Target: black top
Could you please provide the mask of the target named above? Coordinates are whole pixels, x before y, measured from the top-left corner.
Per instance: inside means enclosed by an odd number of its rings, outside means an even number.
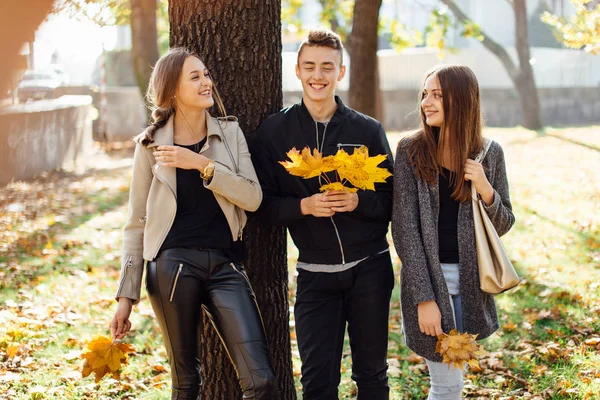
[[[230,228],[224,214],[211,190],[205,188],[203,180],[198,170],[194,169],[189,170],[176,168],[177,188],[177,206],[175,218],[170,230],[161,247],[161,251],[172,248],[196,248],[223,249],[229,254],[233,261],[242,261],[243,256],[240,252],[240,243],[236,242],[234,247]],[[195,151],[199,151],[205,145],[206,137],[198,143],[191,145],[175,145]],[[230,254],[234,248],[239,251],[234,251],[235,254]]]
[[[451,197],[453,190],[450,183],[450,171],[442,166],[442,173],[439,174],[439,203],[440,207],[438,221],[439,253],[440,263],[459,263],[457,227],[459,206],[459,202]]]
[[[316,123],[303,102],[291,106],[271,116],[264,121],[251,144],[252,159],[263,191],[263,201],[256,215],[267,222],[276,225],[286,225],[299,252],[299,261],[320,264],[338,264],[342,262],[342,254],[345,262],[358,260],[385,250],[388,246],[386,235],[391,217],[393,183],[391,177],[384,183],[375,183],[376,191],[358,190],[359,203],[354,211],[337,213],[331,218],[321,218],[301,215],[300,199],[319,193],[319,178],[305,179],[291,175],[277,162],[287,160],[286,152],[295,147],[299,151],[308,146],[311,150],[317,148],[317,140],[324,156],[333,155],[341,148],[350,154],[360,145],[368,146],[370,156],[386,153],[387,159],[379,166],[393,172],[393,159],[385,131],[379,122],[344,105],[340,98],[336,96],[337,109],[327,125]]]

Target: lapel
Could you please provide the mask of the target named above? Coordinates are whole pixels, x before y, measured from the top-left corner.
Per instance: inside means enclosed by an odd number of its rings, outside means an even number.
[[[222,142],[224,134],[220,125],[220,123],[217,119],[213,119],[207,111],[206,112],[207,138],[207,140],[200,152],[201,154],[210,148],[210,143],[213,138],[219,138]]]
[[[155,162],[153,168],[155,176],[170,189],[176,198],[177,188],[176,169],[162,166],[158,163]],[[173,145],[173,126],[174,116],[171,116],[165,126],[157,130],[155,134],[153,143],[149,144],[147,148],[154,150],[153,148],[163,145]]]
[[[430,185],[420,178],[419,181],[418,187],[420,194],[423,192],[420,198],[419,202],[426,201],[429,203],[427,204],[419,204],[422,210],[430,209],[432,214],[436,229],[437,229],[437,219],[439,215],[439,176],[437,176],[435,185]]]

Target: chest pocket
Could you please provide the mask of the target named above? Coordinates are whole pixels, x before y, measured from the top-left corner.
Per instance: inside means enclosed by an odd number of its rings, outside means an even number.
[[[365,144],[355,143],[337,143],[337,149],[338,151],[343,149],[346,153],[350,154],[350,155],[354,153],[355,149],[356,149],[362,146],[366,146]]]

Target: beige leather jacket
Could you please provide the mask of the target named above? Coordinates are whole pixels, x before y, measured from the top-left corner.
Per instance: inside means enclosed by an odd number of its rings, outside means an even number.
[[[154,260],[173,223],[176,212],[176,168],[164,167],[156,163],[153,153],[156,147],[162,145],[173,145],[173,116],[165,126],[155,132],[154,141],[146,147],[138,143],[135,149],[132,181],[130,189],[128,218],[124,229],[121,274],[116,298],[124,297],[132,299],[135,303],[139,302],[142,278],[145,260]],[[237,121],[213,118],[207,113],[208,138],[200,153],[215,162],[214,176],[209,182],[203,181],[206,188],[212,191],[228,222],[234,240],[241,239],[243,230],[247,220],[244,210],[255,211],[261,203],[262,193],[251,159],[246,141]]]

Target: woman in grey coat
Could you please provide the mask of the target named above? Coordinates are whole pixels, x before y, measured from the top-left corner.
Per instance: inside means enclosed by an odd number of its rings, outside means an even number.
[[[493,295],[480,291],[470,188],[473,184],[486,206],[486,210],[500,237],[508,231],[514,222],[506,173],[503,149],[493,141],[481,165],[473,160],[484,148],[481,117],[479,87],[474,73],[467,66],[447,65],[435,69],[427,74],[421,97],[422,128],[414,134],[403,139],[398,145],[394,172],[394,201],[392,221],[392,233],[395,246],[402,262],[401,277],[401,299],[404,329],[408,347],[427,360],[431,379],[430,399],[460,399],[463,386],[462,370],[443,365],[441,355],[435,352],[437,336],[454,328],[460,331],[478,335],[478,340],[489,336],[499,327]]]

